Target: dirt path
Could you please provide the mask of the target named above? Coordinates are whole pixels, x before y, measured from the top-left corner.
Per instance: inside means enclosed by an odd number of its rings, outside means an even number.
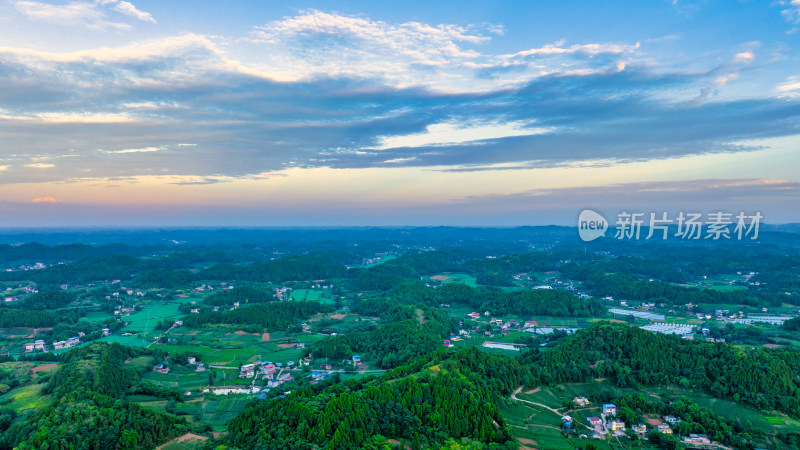
[[[184,442],[187,441],[205,441],[209,439],[208,437],[198,435],[190,433],[187,433],[166,443],[156,448],[158,450],[160,450],[171,444]]]
[[[546,405],[518,398],[517,394],[521,392],[523,386],[520,386],[510,395],[513,400],[519,401],[537,406],[547,409],[556,414],[560,417],[564,415],[556,409],[550,407]]]

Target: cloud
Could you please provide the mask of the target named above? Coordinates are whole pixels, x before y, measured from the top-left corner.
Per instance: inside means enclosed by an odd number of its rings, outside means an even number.
[[[781,14],[789,23],[796,24],[800,24],[800,0],[781,0],[776,3],[782,7]]]
[[[543,57],[557,55],[578,54],[590,56],[595,56],[604,54],[617,55],[629,54],[640,48],[640,44],[638,43],[632,45],[628,44],[576,44],[569,46],[564,46],[563,41],[558,43],[547,45],[543,47],[530,49],[507,55],[501,55],[500,58],[509,60],[517,58],[534,57]]]
[[[99,150],[103,153],[112,154],[140,153],[155,152],[165,149],[162,147],[145,147],[143,148],[137,148],[117,150],[109,150],[111,151],[103,150]]]
[[[528,123],[520,121],[497,121],[474,121],[472,123],[447,122],[430,124],[424,132],[400,136],[387,136],[379,137],[380,144],[376,148],[377,150],[402,147],[416,147],[425,146],[448,145],[482,141],[517,136],[527,136],[545,133],[552,130],[533,126]]]
[[[462,26],[409,22],[396,24],[339,14],[308,11],[265,25],[250,36],[256,49],[277,48],[266,68],[233,59],[216,38],[190,34],[68,53],[0,47],[0,133],[3,137],[0,161],[7,166],[0,183],[83,180],[154,175],[180,177],[176,183],[206,183],[299,167],[363,168],[378,167],[422,167],[447,171],[517,169],[586,163],[652,160],[697,154],[751,151],[757,148],[740,142],[800,134],[800,99],[777,94],[792,92],[791,85],[743,99],[720,96],[736,78],[750,82],[751,70],[761,64],[752,44],[731,51],[727,61],[689,72],[631,57],[647,50],[637,43],[558,43],[497,55],[477,51],[498,32],[488,25]],[[29,164],[34,157],[71,155],[56,162]],[[99,5],[107,9],[120,2]]]
[[[426,72],[430,74],[439,72],[452,73],[465,68],[465,63],[478,61],[484,56],[474,48],[492,38],[488,35],[498,34],[498,28],[489,24],[465,27],[449,24],[430,25],[418,22],[409,22],[394,24],[362,17],[350,16],[313,10],[307,10],[294,17],[288,17],[255,28],[250,35],[251,41],[270,50],[262,53],[267,60],[264,65],[286,79],[302,79],[321,75],[368,76],[378,76],[399,84],[408,84],[415,79],[414,74]]]
[[[624,209],[638,212],[715,211],[742,212],[767,211],[774,215],[785,212],[785,204],[795,204],[800,197],[800,182],[759,178],[739,179],[699,179],[628,183],[548,189],[539,189],[504,195],[473,196],[452,200],[450,208],[458,209],[467,205],[480,210],[493,209],[510,212],[517,210],[553,210],[566,208],[577,210],[584,207],[596,208],[614,213]],[[766,214],[766,221],[779,222],[786,219],[777,220]]]
[[[59,203],[63,201],[61,199],[57,199],[51,196],[44,196],[42,197],[37,197],[32,199],[31,202],[34,203]]]
[[[144,12],[137,9],[134,5],[129,2],[121,0],[114,5],[114,9],[122,13],[143,21],[148,22],[155,24],[156,20],[152,16],[150,13]]]
[[[112,10],[145,22],[156,23],[154,18],[149,13],[138,10],[131,2],[114,0],[108,1],[101,0],[96,2],[80,1],[75,1],[64,4],[56,4],[27,0],[18,0],[14,4],[18,12],[29,18],[53,24],[68,26],[80,26],[98,30],[114,29],[119,30],[127,30],[132,28],[131,24],[109,20],[106,12]],[[112,8],[103,8],[110,5]]]
[[[601,66],[616,66],[618,62],[607,59],[630,55],[639,48],[640,44],[592,43],[579,43],[568,45],[562,42],[511,54],[494,55],[481,51],[483,45],[502,33],[502,27],[492,24],[473,24],[465,26],[450,24],[431,25],[418,22],[393,23],[311,9],[255,28],[249,36],[264,60],[260,67],[278,79],[295,81],[334,76],[374,78],[391,85],[402,87],[423,85],[440,90],[461,92],[468,90],[495,88],[500,84],[510,85],[521,82],[518,72],[533,69],[543,73],[561,70],[593,70]],[[547,57],[547,63],[541,63],[541,57]]]

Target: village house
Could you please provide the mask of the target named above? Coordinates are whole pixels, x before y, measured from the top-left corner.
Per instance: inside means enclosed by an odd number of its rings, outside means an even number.
[[[615,432],[621,430],[625,430],[625,424],[623,421],[617,420],[615,419],[610,422],[610,428],[612,432]]]
[[[601,424],[601,419],[598,417],[593,417],[595,416],[591,417],[588,417],[587,419],[589,423],[593,426],[597,426],[597,425]]]
[[[33,342],[29,343],[26,343],[25,346],[25,351],[26,353],[31,352],[33,352],[35,346]]]
[[[663,420],[668,423],[674,425],[680,422],[680,419],[674,416],[670,415],[663,417]]]
[[[193,365],[197,363],[197,361],[195,357],[187,357],[188,364]]]
[[[603,414],[608,415],[615,416],[617,412],[617,408],[616,405],[612,404],[603,404],[602,409]]]
[[[580,407],[584,407],[590,404],[590,402],[586,397],[582,396],[580,397],[574,397],[572,401],[578,406]]]
[[[80,343],[79,337],[72,337],[65,341],[54,341],[53,344],[54,349],[61,349],[72,348]]]
[[[240,369],[240,378],[251,378],[254,376],[255,370],[255,364],[250,364],[242,365]]]
[[[34,347],[37,351],[38,350],[46,351],[46,345],[44,340],[36,340],[34,343]]]
[[[706,434],[691,434],[684,438],[684,442],[688,444],[700,444],[698,445],[706,444],[710,444],[711,442],[709,438]]]
[[[153,371],[165,374],[169,372],[169,368],[163,363],[161,363],[154,366]]]
[[[643,435],[647,433],[647,426],[644,424],[638,424],[632,426],[632,430],[637,434],[639,435]]]
[[[665,424],[661,423],[663,424],[659,424],[656,428],[656,431],[663,434],[673,434],[673,432],[669,425]]]

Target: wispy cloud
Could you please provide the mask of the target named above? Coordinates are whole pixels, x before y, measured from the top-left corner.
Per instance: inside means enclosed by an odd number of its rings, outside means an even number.
[[[51,196],[45,196],[41,197],[37,197],[32,199],[31,202],[34,203],[58,203],[62,202],[62,200],[55,198]]]
[[[156,21],[151,14],[137,9],[134,5],[129,2],[121,0],[115,4],[113,8],[117,11],[145,22],[149,22],[155,24]]]
[[[69,26],[82,26],[92,29],[102,30],[106,29],[127,30],[133,28],[130,24],[109,19],[107,12],[112,10],[145,22],[155,23],[155,19],[149,13],[139,10],[131,3],[126,1],[106,0],[101,0],[93,2],[87,1],[75,1],[64,4],[57,4],[28,0],[18,0],[14,4],[18,12],[30,18],[53,24]]]
[[[620,57],[631,54],[639,48],[640,44],[588,43],[567,45],[563,42],[509,54],[494,55],[481,50],[483,45],[503,32],[502,27],[491,24],[476,24],[465,26],[450,24],[433,25],[417,22],[391,23],[368,18],[314,10],[307,10],[294,17],[287,17],[256,28],[250,34],[251,41],[266,48],[264,69],[282,80],[304,80],[322,76],[336,76],[376,78],[395,86],[425,85],[432,88],[450,91],[472,90],[479,88],[497,87],[499,81],[509,84],[519,83],[519,70],[535,68],[537,72],[553,72],[558,67],[566,67],[570,70],[593,70],[600,66],[607,66],[610,62],[598,56]],[[550,57],[547,64],[532,61],[538,57]],[[561,60],[557,57],[570,57],[571,61]]]
[[[782,7],[781,12],[783,16],[789,23],[796,24],[800,24],[800,0],[780,0],[776,3]]]

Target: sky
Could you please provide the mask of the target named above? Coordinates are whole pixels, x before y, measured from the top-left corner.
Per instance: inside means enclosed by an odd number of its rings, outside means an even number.
[[[800,221],[800,0],[754,1],[487,1],[395,2],[333,1],[242,2],[85,0],[63,1],[0,0],[0,226],[128,226],[571,225],[583,207],[613,214],[622,211],[761,212],[768,224]]]

